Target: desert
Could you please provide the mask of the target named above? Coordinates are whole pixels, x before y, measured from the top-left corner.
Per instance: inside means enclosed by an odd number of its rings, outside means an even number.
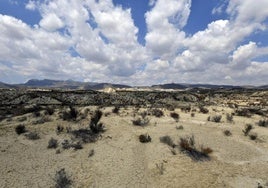
[[[199,89],[175,90],[125,90],[117,88],[99,91],[87,90],[70,90],[2,89],[0,93],[1,99],[0,146],[0,172],[1,176],[0,187],[250,187],[268,187],[268,121],[267,117],[268,103],[268,91],[257,89]]]

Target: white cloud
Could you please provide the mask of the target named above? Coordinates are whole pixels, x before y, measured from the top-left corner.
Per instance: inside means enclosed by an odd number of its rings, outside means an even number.
[[[146,13],[145,17],[148,28],[148,32],[145,37],[146,41],[146,46],[149,51],[152,51],[153,56],[167,58],[174,56],[177,52],[183,45],[183,41],[185,37],[185,33],[180,30],[186,25],[190,12],[191,0],[171,0],[167,1],[163,0],[158,0],[155,5],[151,11]]]
[[[56,14],[51,13],[46,15],[45,15],[40,22],[41,23],[39,23],[41,27],[49,31],[54,31],[63,27],[64,25],[64,23],[62,21]]]
[[[36,10],[37,6],[35,1],[29,0],[27,4],[26,3],[25,8],[28,10],[32,10],[30,11]]]
[[[243,0],[231,1],[227,4],[226,0],[222,1],[213,11],[216,14],[222,13],[226,7],[226,13],[231,17],[220,20],[215,20],[207,25],[205,29],[190,36],[185,33],[184,29],[191,11],[191,0],[150,0],[149,5],[151,9],[144,15],[148,31],[145,36],[146,46],[140,45],[137,40],[138,31],[131,14],[132,9],[125,9],[120,6],[115,6],[112,0],[97,1],[93,0],[55,0],[37,1],[29,0],[25,7],[29,10],[38,10],[42,18],[37,26],[33,27],[16,18],[0,14],[0,81],[20,82],[33,78],[72,79],[89,81],[112,82],[139,85],[143,85],[172,82],[246,84],[263,84],[267,81],[268,61],[261,62],[261,57],[268,55],[268,46],[261,46],[254,41],[246,42],[254,32],[266,32],[268,27],[264,24],[268,17],[268,0],[259,0],[256,7],[256,1],[250,0]]]

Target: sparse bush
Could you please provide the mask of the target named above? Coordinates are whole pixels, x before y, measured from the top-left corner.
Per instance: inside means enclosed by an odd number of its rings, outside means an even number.
[[[158,118],[163,116],[164,114],[162,110],[156,108],[151,110],[152,115],[154,115],[155,117],[159,117]]]
[[[251,111],[250,113],[249,109],[245,108],[240,108],[242,109],[237,109],[235,110],[235,114],[238,116],[251,117]]]
[[[167,110],[172,111],[176,110],[175,109],[174,105],[168,105],[166,106]]]
[[[56,139],[52,138],[51,138],[48,143],[47,149],[48,147],[49,149],[52,148],[57,148],[58,146],[58,141]]]
[[[56,184],[55,187],[58,188],[67,188],[71,187],[71,186],[73,182],[71,179],[71,176],[67,175],[67,174],[64,168],[63,168],[58,171],[56,173],[54,180]]]
[[[160,142],[161,142],[168,145],[173,148],[175,148],[176,145],[174,143],[171,137],[167,135],[165,136],[160,137]]]
[[[25,129],[25,125],[20,124],[19,126],[18,124],[15,128],[15,132],[19,135],[24,133],[27,132],[26,127]]]
[[[265,120],[264,118],[263,120],[259,120],[258,125],[259,126],[264,127],[268,127],[268,120],[267,119]]]
[[[257,138],[257,133],[251,133],[249,136],[251,140],[256,140]]]
[[[147,117],[143,118],[139,118],[141,117],[138,118],[134,120],[132,120],[133,125],[140,126],[144,126],[148,124],[149,123],[149,119]]]
[[[43,116],[38,119],[32,122],[33,125],[42,124],[46,123],[47,122],[51,121],[51,119],[47,116]]]
[[[95,152],[94,149],[91,149],[89,152],[89,153],[88,157],[92,157],[93,156]]]
[[[180,117],[178,113],[174,112],[171,112],[170,115],[176,122],[178,122]]]
[[[185,128],[181,125],[180,126],[176,126],[177,131],[178,130],[181,130]]]
[[[231,130],[225,130],[223,133],[225,134],[223,135],[230,136],[233,134],[229,131]]]
[[[95,134],[97,134],[101,132],[104,132],[105,130],[105,128],[102,123],[99,123],[99,119],[100,120],[102,116],[102,112],[100,110],[96,110],[94,114],[91,119],[90,124],[89,126],[91,131]]]
[[[203,106],[199,106],[199,109],[201,113],[207,114],[209,111],[208,109]]]
[[[69,121],[72,120],[73,120],[73,121],[77,119],[78,115],[78,111],[74,108],[75,107],[69,106],[69,110],[63,111],[62,115],[62,119],[65,120]]]
[[[195,113],[191,113],[191,117],[195,117]]]
[[[220,115],[216,115],[212,117],[209,119],[213,122],[219,123],[221,120],[222,116]]]
[[[139,141],[142,143],[152,142],[151,141],[151,137],[147,134],[141,134],[139,137]]]
[[[40,111],[34,111],[33,114],[34,117],[40,117],[41,115]]]
[[[75,143],[70,146],[72,147],[76,150],[83,149],[82,143],[79,141]]]
[[[48,115],[53,115],[55,111],[54,108],[50,107],[47,107],[45,111],[45,114]]]
[[[184,106],[180,108],[182,112],[185,112],[186,113],[191,111],[191,106]]]
[[[25,137],[30,140],[35,140],[40,139],[40,137],[38,133],[34,132],[30,132],[26,134],[25,133]]]
[[[201,153],[206,154],[204,155],[208,155],[214,151],[210,148],[208,147],[205,147],[201,146]]]
[[[197,150],[195,146],[195,140],[193,135],[190,137],[180,138],[179,146],[180,146],[181,151],[185,153],[193,159],[193,160],[198,161],[208,160],[210,159],[209,155],[213,150],[211,148],[207,147],[201,147],[201,151]]]
[[[229,122],[233,122],[233,115],[228,113],[226,115],[226,120]]]
[[[69,140],[65,139],[62,143],[62,147],[63,149],[67,149],[71,148],[71,142],[70,144]]]
[[[245,136],[247,136],[249,133],[253,128],[254,127],[250,124],[246,124],[245,128],[246,129],[242,130]]]
[[[112,110],[113,113],[118,114],[120,109],[120,107],[119,106],[115,106]]]
[[[98,138],[98,134],[93,133],[90,129],[77,129],[79,130],[74,130],[70,132],[76,137],[74,138],[77,138],[81,140],[85,143],[89,143],[96,142]]]
[[[58,134],[62,133],[64,129],[64,127],[60,125],[57,125],[56,132]]]

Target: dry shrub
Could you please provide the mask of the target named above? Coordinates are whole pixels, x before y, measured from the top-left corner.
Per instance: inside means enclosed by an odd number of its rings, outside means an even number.
[[[162,110],[155,108],[156,109],[152,109],[151,112],[153,116],[158,117],[162,117],[164,114]]]
[[[201,161],[210,160],[210,157],[209,154],[214,151],[211,148],[207,147],[205,147],[201,146],[201,150],[199,151],[195,146],[195,140],[193,134],[192,136],[188,136],[184,138],[180,138],[179,146],[180,146],[181,151],[185,153],[195,161]]]
[[[26,127],[25,129],[25,125],[21,124],[19,126],[18,124],[15,128],[15,132],[19,135],[24,133],[27,132]]]
[[[199,109],[201,113],[206,114],[210,111],[209,110],[203,106],[199,106]]]
[[[71,187],[71,186],[73,182],[71,179],[71,176],[67,175],[67,174],[64,168],[60,169],[60,170],[56,172],[54,179],[55,183],[55,187],[58,188],[67,188]]]
[[[146,143],[151,142],[151,138],[150,135],[146,134],[141,134],[139,137],[139,141],[142,143]]]
[[[257,122],[258,126],[264,127],[268,127],[268,119],[262,119],[264,120],[259,120],[258,124]]]
[[[49,149],[52,148],[57,148],[58,146],[58,141],[56,139],[52,138],[51,138],[48,143],[47,149],[48,147]]]
[[[25,133],[25,137],[30,140],[35,140],[40,139],[40,137],[38,133],[36,132],[30,132],[26,134]]]
[[[254,127],[250,124],[246,124],[245,129],[241,131],[243,132],[246,137],[249,133],[253,128]]]
[[[170,115],[176,122],[178,122],[180,117],[178,113],[174,112],[171,112]]]
[[[226,115],[226,120],[229,122],[233,122],[233,115],[228,113]]]
[[[146,117],[143,118],[142,116],[142,118],[138,117],[137,119],[133,120],[132,121],[133,125],[138,126],[145,126],[149,124],[149,119]]]
[[[171,137],[167,135],[165,136],[163,136],[159,138],[161,143],[167,144],[168,145],[173,148],[176,146],[173,141]]]
[[[226,130],[223,132],[225,136],[231,136],[233,134],[229,131],[231,130]]]

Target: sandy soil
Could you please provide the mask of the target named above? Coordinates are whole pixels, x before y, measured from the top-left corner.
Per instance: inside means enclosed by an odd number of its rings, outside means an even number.
[[[13,117],[10,121],[4,120],[0,123],[0,187],[54,187],[55,183],[53,179],[59,169],[64,168],[73,181],[73,187],[117,187],[200,187],[239,187],[248,188],[257,187],[259,182],[263,187],[268,187],[268,128],[256,126],[256,122],[263,118],[255,114],[252,118],[234,116],[234,123],[226,122],[225,114],[232,112],[232,109],[216,106],[211,106],[209,115],[196,112],[193,118],[190,113],[181,112],[179,108],[174,111],[180,114],[180,122],[176,122],[170,116],[170,111],[164,110],[164,116],[160,118],[149,116],[150,121],[149,125],[142,127],[132,125],[134,111],[132,107],[126,109],[122,108],[119,114],[110,113],[110,115],[102,117],[101,121],[108,129],[96,143],[83,144],[83,150],[63,149],[59,146],[61,152],[56,155],[56,149],[47,149],[48,142],[51,137],[56,139],[61,143],[64,139],[72,137],[68,133],[56,134],[55,130],[57,125],[68,126],[75,128],[87,126],[90,119],[90,115],[78,122],[61,121],[56,113],[50,117],[52,121],[41,124],[33,125],[34,117],[30,114],[22,115],[28,118],[20,123],[19,117]],[[197,147],[202,145],[213,149],[211,160],[202,162],[194,161],[188,156],[178,150],[174,156],[168,146],[160,142],[159,137],[169,135],[177,143],[180,137],[194,135]],[[14,128],[21,123],[25,124],[28,130],[35,131],[40,134],[41,140],[29,140],[23,135],[17,135]],[[255,126],[253,130],[258,136],[257,140],[252,140],[241,131],[248,122]],[[207,122],[207,116],[221,113],[223,117],[221,123]],[[144,144],[139,142],[139,135],[146,133],[151,136],[152,141]],[[223,130],[231,130],[232,136],[223,135]],[[111,112],[112,108],[102,108],[102,112]],[[88,152],[94,148],[94,155],[90,158]],[[96,107],[86,107],[93,111]],[[177,129],[181,124],[184,129]],[[163,168],[162,175],[160,168],[161,164]],[[140,112],[147,109],[139,109]]]

